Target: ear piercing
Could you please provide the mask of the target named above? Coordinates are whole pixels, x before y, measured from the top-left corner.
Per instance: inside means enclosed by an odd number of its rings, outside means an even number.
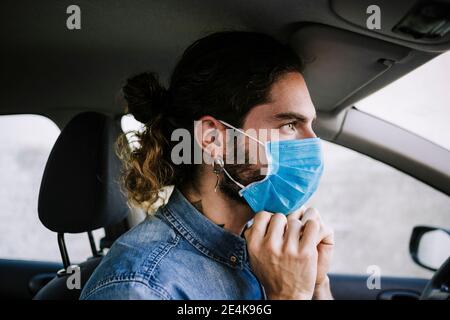
[[[219,158],[214,159],[213,166],[213,171],[216,175],[217,178],[214,190],[216,193],[220,182],[220,174],[224,169],[224,162],[222,158],[221,157],[217,157]]]

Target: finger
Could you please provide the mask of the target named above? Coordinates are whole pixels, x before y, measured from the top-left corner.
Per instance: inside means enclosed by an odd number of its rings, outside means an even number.
[[[333,229],[326,226],[322,228],[322,231],[320,236],[319,239],[320,244],[329,245],[334,245],[334,233]]]
[[[323,223],[323,220],[317,209],[313,208],[308,208],[303,216],[302,221],[304,223],[309,220],[314,220],[318,221],[319,225],[320,225],[319,240],[320,243],[328,245],[334,245],[334,234],[333,229],[330,228]]]
[[[291,219],[293,220],[288,220],[287,225],[287,229],[285,237],[285,242],[287,246],[295,250],[297,250],[299,245],[300,236],[300,232],[302,227],[302,224],[300,220],[296,219],[297,220]]]
[[[280,213],[278,213],[273,215],[270,221],[266,236],[272,242],[277,244],[281,244],[283,239],[287,223],[287,220],[286,216]]]
[[[318,222],[320,227],[319,236],[319,242],[325,239],[325,242],[330,242],[330,244],[333,240],[330,236],[330,229],[323,222],[318,210],[314,208],[308,208],[303,216],[301,220],[304,225],[308,220],[314,220]]]
[[[287,216],[287,219],[290,220],[297,220],[301,219],[304,214],[306,210],[306,208],[307,207],[303,206],[301,207],[292,213]]]
[[[305,249],[315,248],[318,244],[319,237],[320,227],[319,223],[315,220],[311,219],[312,220],[308,220],[304,226],[304,228],[302,236],[300,240],[299,247],[300,250]]]
[[[265,235],[267,232],[267,228],[270,222],[272,215],[272,214],[266,211],[261,211],[256,214],[253,223],[245,232],[246,239],[250,234],[254,238],[258,238],[262,239]]]
[[[312,207],[311,207],[306,210],[301,219],[303,224],[305,224],[307,220],[314,219],[318,221],[320,225],[322,222],[322,220],[318,210]]]

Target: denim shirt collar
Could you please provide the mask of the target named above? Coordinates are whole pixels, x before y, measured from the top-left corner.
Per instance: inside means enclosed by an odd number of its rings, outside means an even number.
[[[233,268],[242,269],[247,262],[246,241],[242,238],[230,232],[215,224],[201,213],[193,206],[188,201],[178,189],[174,188],[171,196],[167,204],[159,210],[160,212],[171,225],[189,242],[202,253],[209,257],[229,266]]]

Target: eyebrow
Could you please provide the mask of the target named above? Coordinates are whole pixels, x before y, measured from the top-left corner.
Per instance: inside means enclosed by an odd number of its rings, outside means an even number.
[[[295,112],[286,112],[282,113],[279,113],[273,116],[277,120],[296,120],[302,122],[308,122],[308,118],[305,116],[299,113]],[[315,114],[313,120],[313,121],[316,120],[317,116],[317,114]]]

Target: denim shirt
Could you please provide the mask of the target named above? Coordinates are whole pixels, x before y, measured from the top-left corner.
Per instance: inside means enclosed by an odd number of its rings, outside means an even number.
[[[245,239],[225,230],[208,219],[193,207],[178,190],[174,189],[168,203],[153,215],[117,239],[84,287],[80,299],[228,299],[265,299],[264,290],[251,270],[248,260]]]

